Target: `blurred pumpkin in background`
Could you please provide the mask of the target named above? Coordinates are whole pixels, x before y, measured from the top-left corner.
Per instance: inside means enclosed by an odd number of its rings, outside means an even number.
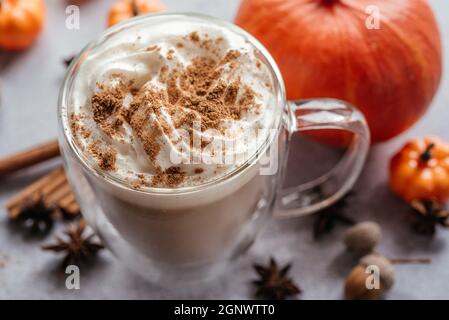
[[[442,68],[442,52],[439,31],[433,14],[426,0],[243,0],[235,20],[236,24],[247,30],[266,46],[278,64],[283,75],[289,100],[318,97],[328,97],[346,100],[359,108],[365,115],[370,127],[373,143],[386,140],[404,131],[416,122],[427,109],[439,85]]]
[[[0,0],[0,48],[8,50],[21,50],[30,47],[39,35],[43,27],[45,20],[45,5],[43,0]]]
[[[142,14],[153,13],[162,11],[166,9],[165,5],[164,5],[157,0],[120,0],[111,7],[109,12],[107,24],[109,27],[120,22],[128,19]]]

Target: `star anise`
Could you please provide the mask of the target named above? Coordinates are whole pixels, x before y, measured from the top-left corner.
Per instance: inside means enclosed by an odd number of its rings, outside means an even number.
[[[74,220],[82,215],[80,211],[74,213],[70,211],[63,207],[58,207],[58,211],[59,211],[61,215],[64,220]]]
[[[413,210],[412,222],[412,226],[414,231],[420,234],[433,235],[436,230],[436,225],[440,225],[444,227],[449,227],[449,211],[444,208],[439,202],[433,199],[425,199],[423,200],[418,200],[412,201],[411,206]]]
[[[74,59],[75,57],[75,55],[71,55],[73,56],[70,56],[66,58],[63,59],[63,61],[66,67],[70,67],[69,66]]]
[[[72,264],[77,264],[86,261],[95,256],[98,251],[104,248],[103,245],[98,242],[93,241],[94,233],[84,237],[84,233],[86,226],[85,220],[81,219],[77,224],[71,224],[65,232],[67,237],[64,239],[56,237],[57,243],[45,245],[41,249],[57,252],[65,252],[65,256],[62,262],[62,267],[64,268]]]
[[[260,277],[260,279],[252,282],[257,286],[256,296],[261,298],[273,300],[284,300],[290,296],[292,296],[302,293],[301,289],[289,278],[287,276],[288,271],[290,270],[291,264],[288,264],[280,269],[277,264],[274,258],[270,258],[270,261],[267,267],[255,264],[253,267]]]
[[[17,216],[12,220],[19,224],[27,229],[33,233],[39,233],[44,234],[49,232],[52,228],[54,223],[55,215],[55,208],[51,207],[47,205],[41,196],[37,201],[28,199],[25,201]]]
[[[314,221],[313,235],[315,239],[319,239],[323,234],[331,232],[337,223],[340,223],[346,225],[354,225],[355,221],[351,218],[347,216],[343,213],[348,204],[348,200],[355,194],[351,191],[346,195],[334,204],[318,212],[315,222]]]

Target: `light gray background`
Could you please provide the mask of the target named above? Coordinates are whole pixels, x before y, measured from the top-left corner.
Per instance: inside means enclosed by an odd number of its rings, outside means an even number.
[[[244,299],[251,298],[252,289],[248,282],[255,277],[250,265],[254,262],[263,262],[272,254],[281,262],[293,261],[291,274],[304,290],[302,299],[342,299],[343,280],[354,262],[344,251],[339,240],[343,229],[339,228],[319,242],[312,240],[311,231],[314,217],[270,222],[247,255],[242,257],[226,277],[204,290],[171,291],[159,289],[147,283],[124,268],[105,250],[95,267],[82,274],[80,291],[71,291],[64,289],[64,279],[54,271],[59,260],[53,254],[40,251],[39,246],[50,239],[30,239],[10,226],[3,206],[7,198],[47,171],[49,165],[22,172],[15,176],[0,181],[0,298],[110,299],[114,298],[135,299],[158,299],[175,298]],[[59,87],[65,71],[62,59],[78,51],[89,41],[97,37],[104,28],[107,9],[112,1],[79,1],[47,0],[48,10],[47,25],[36,46],[25,52],[17,54],[0,54],[0,157],[57,137],[56,103]],[[411,233],[407,224],[407,207],[390,194],[386,185],[388,159],[410,137],[433,134],[449,140],[449,71],[446,64],[442,84],[429,112],[410,130],[396,139],[373,147],[363,173],[356,186],[357,194],[347,212],[358,221],[375,220],[382,224],[384,236],[379,250],[387,255],[397,257],[432,257],[432,265],[409,265],[397,266],[397,283],[387,297],[393,299],[414,299],[449,298],[449,230],[439,230],[433,239]],[[171,10],[201,12],[232,20],[239,0],[164,0]],[[298,141],[295,153],[291,155],[292,164],[308,170],[292,170],[294,176],[304,179],[303,172],[316,172],[315,168],[307,166],[307,158],[324,151],[318,146]],[[445,45],[449,40],[449,2],[440,0],[432,0]],[[64,26],[66,5],[78,2],[81,6],[81,30],[69,31]],[[449,54],[446,50],[446,62]]]

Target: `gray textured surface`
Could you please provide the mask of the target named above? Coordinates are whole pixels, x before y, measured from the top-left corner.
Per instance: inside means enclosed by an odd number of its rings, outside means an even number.
[[[139,299],[188,298],[251,298],[251,288],[248,282],[254,277],[250,266],[253,261],[263,262],[271,252],[282,262],[293,261],[292,275],[304,290],[303,299],[341,299],[343,281],[353,262],[345,253],[339,241],[342,229],[337,228],[332,234],[317,243],[311,236],[313,217],[280,221],[272,221],[246,256],[240,260],[223,280],[203,290],[168,291],[159,289],[147,283],[127,270],[113,259],[109,252],[103,252],[95,267],[82,274],[80,291],[64,289],[64,279],[55,274],[56,257],[51,254],[42,252],[38,246],[49,239],[29,239],[9,226],[3,205],[7,198],[46,171],[45,166],[26,171],[0,182],[0,298],[74,299],[85,298],[108,299],[112,298]],[[47,26],[37,45],[31,50],[15,55],[0,54],[0,157],[55,137],[56,133],[56,101],[60,83],[64,74],[64,67],[60,60],[77,51],[88,41],[96,37],[103,29],[106,9],[112,1],[73,1],[47,0],[49,8]],[[386,183],[388,158],[407,138],[427,134],[435,134],[449,140],[449,130],[447,120],[449,116],[449,71],[446,64],[443,81],[439,92],[426,116],[411,130],[389,142],[373,147],[368,162],[356,188],[357,194],[349,209],[349,214],[359,220],[376,220],[382,225],[384,235],[380,250],[390,256],[427,256],[432,258],[432,265],[406,265],[397,267],[397,283],[387,298],[412,299],[449,298],[449,231],[440,230],[433,239],[412,234],[405,223],[406,207],[389,193]],[[238,0],[164,0],[172,10],[195,11],[232,19],[237,6]],[[64,10],[66,5],[75,2],[81,3],[81,30],[71,31],[64,28]],[[448,1],[432,0],[445,43],[449,43],[449,5]],[[298,142],[298,151],[302,152],[309,146]],[[304,156],[292,154],[292,160],[297,163]],[[318,150],[313,145],[307,150]]]

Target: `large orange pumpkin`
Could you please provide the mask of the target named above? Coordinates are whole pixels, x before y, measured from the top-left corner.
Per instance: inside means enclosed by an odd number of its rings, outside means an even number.
[[[45,21],[45,5],[43,0],[0,0],[0,48],[11,50],[19,50],[27,48],[31,46],[41,31]]]
[[[367,118],[374,142],[386,140],[406,130],[420,118],[428,107],[439,85],[442,66],[442,58],[440,36],[433,14],[426,0],[243,0],[236,18],[236,23],[251,33],[265,45],[278,63],[286,84],[287,94],[290,99],[318,97],[333,97],[349,101],[360,108]]]

